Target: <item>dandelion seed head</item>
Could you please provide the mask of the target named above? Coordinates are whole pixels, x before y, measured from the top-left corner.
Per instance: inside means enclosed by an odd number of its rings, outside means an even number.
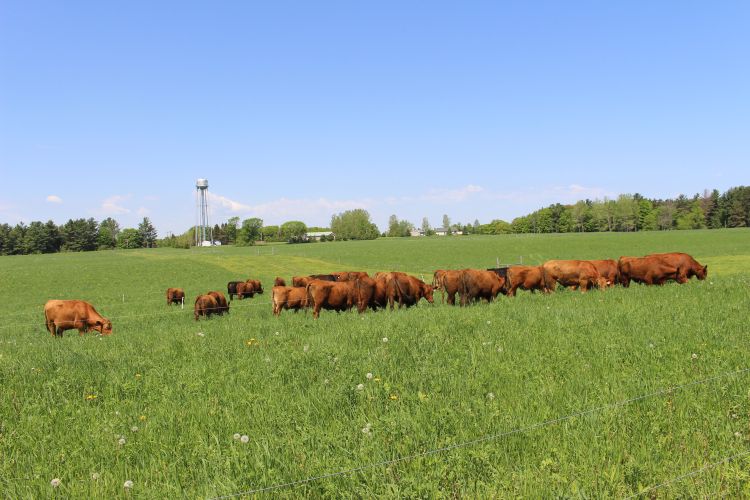
[[[698,358],[698,355],[695,353],[693,353],[691,357],[694,360]]]
[[[387,337],[383,337],[382,340],[383,343],[387,343],[388,342],[388,338]]]
[[[58,478],[53,478],[50,482],[51,486],[54,488],[56,488],[60,486],[61,484],[61,480]]]
[[[373,378],[373,374],[369,372],[366,374],[366,378],[369,380],[371,380]]]
[[[491,401],[495,399],[495,396],[493,392],[489,392],[487,395],[487,398]]]
[[[94,473],[92,473],[91,478],[95,481],[99,479],[100,478],[100,474],[96,472]]]
[[[131,430],[133,433],[138,432],[139,428],[137,426],[133,426],[132,425]]]
[[[235,433],[233,436],[234,441],[235,440],[239,440],[241,436],[239,433]]]
[[[248,443],[249,441],[249,436],[247,435],[243,435],[240,437],[240,441],[244,444]]]
[[[309,345],[304,345],[303,348],[303,352],[308,352],[309,350]]]
[[[356,386],[356,388],[359,392],[360,391],[364,389],[364,384],[361,383]]]
[[[123,445],[126,443],[126,439],[123,437],[122,437],[118,440],[118,444],[122,446]]]
[[[126,480],[123,485],[124,488],[129,489],[133,487],[133,481],[131,480]]]

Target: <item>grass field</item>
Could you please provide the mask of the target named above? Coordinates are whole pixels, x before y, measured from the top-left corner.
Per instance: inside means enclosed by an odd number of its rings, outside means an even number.
[[[646,497],[750,496],[750,371],[750,230],[403,239],[239,248],[105,252],[0,258],[0,291],[2,295],[0,334],[0,498],[76,497],[199,498],[229,495],[362,467],[359,471],[269,491],[273,497],[325,496],[348,497],[626,497],[647,490]],[[403,270],[429,279],[436,268],[489,267],[500,263],[540,263],[549,258],[613,258],[663,251],[686,251],[710,267],[708,280],[661,287],[635,286],[585,294],[566,291],[547,296],[528,293],[466,308],[422,304],[409,310],[338,314],[324,311],[316,322],[309,313],[271,315],[270,290],[273,277],[341,270]],[[225,290],[227,280],[259,277],[268,291],[252,300],[234,301],[229,315],[195,323],[191,308],[167,307],[164,292],[171,285],[185,288],[190,306],[196,294],[212,289]],[[50,298],[84,298],[113,321],[114,334],[105,338],[71,331],[55,340],[44,330],[42,306]],[[721,461],[690,477],[681,476]]]

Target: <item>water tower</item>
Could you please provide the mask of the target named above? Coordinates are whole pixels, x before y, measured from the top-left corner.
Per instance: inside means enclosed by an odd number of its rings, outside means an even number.
[[[195,246],[203,246],[205,241],[211,242],[208,244],[213,244],[213,240],[212,229],[209,223],[208,212],[208,202],[207,195],[208,183],[207,179],[201,178],[196,180],[197,204],[196,218],[197,222],[195,230]]]

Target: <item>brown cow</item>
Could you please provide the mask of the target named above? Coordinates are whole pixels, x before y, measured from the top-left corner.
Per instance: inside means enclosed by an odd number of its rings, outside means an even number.
[[[185,294],[182,288],[168,288],[166,293],[167,299],[167,304],[169,305],[176,304],[180,304],[185,300]]]
[[[386,281],[386,295],[390,308],[394,309],[394,302],[398,302],[400,308],[405,305],[407,308],[417,304],[421,298],[425,298],[430,304],[434,303],[433,294],[433,287],[414,277],[401,272],[393,272],[387,274]]]
[[[359,278],[369,277],[368,273],[363,272],[346,271],[348,272],[335,272],[330,274],[335,277],[337,281],[341,282],[346,281],[353,281]]]
[[[240,283],[244,283],[241,281],[231,281],[227,283],[227,292],[230,302],[235,297],[233,296],[237,294],[237,287]]]
[[[373,293],[373,296],[370,302],[370,306],[373,310],[377,310],[377,308],[385,308],[388,300],[386,291],[387,285],[388,273],[379,272],[375,274],[374,280],[375,286]]]
[[[272,290],[273,314],[279,316],[282,309],[291,309],[295,311],[295,313],[300,309],[307,308],[308,301],[306,288],[298,287],[275,286]]]
[[[286,286],[286,283],[284,279],[280,277],[277,276],[274,281],[274,286]]]
[[[541,266],[531,266],[515,265],[509,267],[507,273],[507,290],[506,294],[509,296],[515,296],[518,288],[525,290],[529,290],[533,293],[536,290],[547,292],[545,285],[544,272]]]
[[[555,290],[557,283],[565,287],[580,287],[582,292],[588,291],[593,286],[597,286],[601,289],[606,288],[606,281],[599,273],[591,262],[579,260],[551,260],[544,263],[542,267],[544,272],[545,288],[551,292]]]
[[[336,276],[329,274],[316,274],[318,275],[302,276],[296,276],[292,278],[292,285],[295,287],[306,287],[310,282],[314,280],[331,281],[337,281]]]
[[[620,282],[619,273],[619,269],[617,261],[610,259],[604,260],[590,260],[596,269],[606,281],[607,286],[613,287]]]
[[[239,300],[243,300],[246,296],[247,297],[253,298],[255,294],[262,294],[263,292],[262,286],[260,280],[247,280],[246,282],[238,283],[236,286],[236,293]]]
[[[210,291],[206,294],[213,296],[217,302],[217,306],[215,312],[217,314],[222,315],[229,312],[229,306],[225,297],[222,292],[216,291]]]
[[[649,257],[657,257],[667,265],[676,267],[678,270],[678,275],[681,279],[680,283],[685,282],[694,276],[703,281],[707,275],[707,265],[703,266],[699,263],[689,254],[677,252],[670,253],[650,254]]]
[[[639,257],[630,257],[624,256],[619,258],[618,265],[621,284],[625,287],[629,287],[631,281],[642,283],[649,285],[662,285],[668,280],[674,280],[680,283],[687,283],[687,278],[680,275],[677,267],[666,263],[659,257],[655,256]]]
[[[505,283],[505,279],[500,276],[492,270],[465,269],[460,272],[460,284],[459,288],[460,300],[460,306],[466,306],[471,302],[483,299],[489,303],[500,294]]]
[[[441,290],[441,296],[446,295],[448,304],[455,305],[455,296],[459,293],[461,272],[460,270],[439,270],[434,272],[434,288]],[[445,297],[443,297],[443,301],[445,301]]]
[[[196,298],[194,306],[194,317],[197,322],[200,316],[207,318],[212,315],[218,313],[219,309],[219,304],[214,296],[209,294],[200,295]]]
[[[111,321],[101,316],[89,302],[78,300],[48,300],[44,307],[45,322],[47,330],[55,337],[59,336],[62,337],[65,330],[78,329],[80,335],[93,330],[97,331],[102,335],[110,335],[112,332],[112,325]]]
[[[331,282],[320,280],[313,280],[306,287],[308,299],[308,303],[313,309],[313,318],[318,318],[321,309],[332,310],[339,312],[350,309],[356,302],[356,294],[353,282]]]

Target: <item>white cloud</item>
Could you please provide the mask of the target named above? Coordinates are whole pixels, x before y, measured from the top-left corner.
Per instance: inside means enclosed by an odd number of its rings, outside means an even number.
[[[50,195],[46,197],[46,201],[50,203],[54,203],[58,204],[63,203],[63,199],[56,195]]]
[[[217,204],[226,211],[232,214],[249,212],[253,209],[248,205],[235,201],[223,196],[215,194],[209,191],[207,194],[208,201],[211,206],[216,207]]]
[[[144,217],[150,214],[150,210],[144,207],[140,207],[137,211],[137,214]]]
[[[121,204],[130,198],[130,195],[115,195],[104,199],[100,207],[96,212],[102,215],[116,215],[127,214],[132,211]]]

